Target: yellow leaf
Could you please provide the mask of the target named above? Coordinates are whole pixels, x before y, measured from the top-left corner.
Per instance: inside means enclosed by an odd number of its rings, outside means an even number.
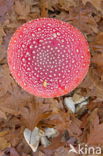
[[[0,150],[4,150],[5,148],[10,147],[10,143],[8,143],[6,139],[2,137],[0,137]]]
[[[5,130],[0,132],[0,137],[2,137],[8,134],[9,132],[9,130]]]

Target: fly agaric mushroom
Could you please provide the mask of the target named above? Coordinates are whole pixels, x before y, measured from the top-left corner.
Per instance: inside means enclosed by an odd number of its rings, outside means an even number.
[[[8,51],[8,62],[10,70],[13,76],[20,86],[25,90],[33,95],[48,98],[61,96],[70,92],[78,86],[87,74],[90,62],[90,57],[89,48],[86,40],[83,35],[78,29],[67,23],[56,19],[48,18],[42,18],[33,20],[21,26],[14,34],[9,44]]]

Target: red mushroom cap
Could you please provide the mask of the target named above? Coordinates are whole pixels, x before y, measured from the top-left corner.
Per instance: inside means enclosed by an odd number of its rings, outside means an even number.
[[[10,70],[13,76],[20,86],[30,93],[37,96],[48,98],[60,96],[68,93],[78,86],[84,78],[87,73],[89,67],[90,61],[90,57],[89,48],[86,40],[80,31],[71,25],[62,21],[56,19],[48,18],[43,18],[39,19],[33,20],[21,26],[15,33],[11,39],[8,49],[8,62]]]

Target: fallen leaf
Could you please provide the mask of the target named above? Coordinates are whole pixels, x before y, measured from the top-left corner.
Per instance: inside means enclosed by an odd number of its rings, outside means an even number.
[[[80,6],[79,6],[75,8],[70,8],[69,10],[69,14],[66,19],[66,21],[77,27],[79,29],[81,29],[79,30],[87,35],[94,33],[98,33],[99,29],[98,31],[98,26],[95,19],[92,15],[92,8],[85,7],[83,8],[80,3]]]
[[[10,7],[11,8],[13,4],[13,0],[7,0],[3,1],[5,0],[0,0],[0,16],[4,16],[8,11],[9,9],[10,11]]]
[[[7,153],[9,153],[9,156],[20,156],[19,153],[16,150],[15,148],[12,148],[12,147],[8,148],[5,150],[5,154]],[[8,154],[7,155],[8,155]],[[6,155],[5,155],[6,156]]]
[[[7,118],[6,113],[0,110],[0,118],[2,118],[6,120]]]
[[[11,146],[9,142],[7,142],[7,141],[4,137],[0,137],[0,150],[4,150],[6,148]]]
[[[58,134],[58,136],[53,138],[51,141],[52,141],[50,145],[48,147],[44,148],[45,147],[40,147],[40,150],[44,152],[46,154],[44,155],[49,155],[51,153],[55,153],[53,152],[60,147],[64,146],[65,144],[66,143],[62,141],[63,132],[61,131],[59,136]],[[53,154],[51,154],[51,155],[52,155]]]
[[[9,130],[5,130],[0,132],[0,137],[2,137],[8,134],[9,132]]]
[[[6,65],[2,65],[0,69],[0,110],[4,112],[5,114],[5,112],[17,115],[19,112],[19,108],[20,110],[22,106],[25,105],[26,102],[31,100],[32,96],[23,91],[17,84],[14,80],[10,74],[10,72],[8,66],[5,64]]]
[[[63,147],[60,147],[54,152],[54,156],[79,156],[75,153],[71,152],[69,154],[69,149],[62,146]]]
[[[87,139],[87,143],[93,145],[102,145],[103,143],[103,123],[100,124],[99,121],[99,117],[97,113],[97,110],[99,109],[95,109],[92,113],[90,117],[89,116],[90,128],[90,133],[88,135]]]
[[[76,7],[76,2],[72,0],[58,0],[58,2],[60,6],[60,8],[64,10],[69,11],[69,8],[72,7]]]
[[[16,13],[20,16],[22,16],[26,18],[27,15],[28,17],[29,12],[30,12],[31,0],[30,1],[26,0],[25,1],[23,0],[24,1],[16,0],[15,3],[15,9]]]
[[[62,130],[62,131],[66,129],[69,129],[70,123],[71,123],[70,116],[68,112],[64,112],[64,110],[59,110],[59,112],[50,113],[52,114],[47,118],[43,120],[43,123],[39,123],[43,126],[46,126],[47,124],[47,127],[53,127],[58,130]]]
[[[5,137],[9,132],[8,130],[4,130],[6,131],[1,131],[0,134],[0,150],[3,150],[11,146],[11,145],[7,140]]]
[[[98,90],[100,90],[102,93],[103,89],[103,80],[101,78],[102,75],[100,74],[103,74],[98,72],[98,67],[97,69],[92,67],[91,66],[89,74],[90,78],[95,86],[96,88],[97,86]],[[97,60],[98,62],[98,57]],[[100,68],[100,67],[99,66],[99,68]]]
[[[90,45],[93,50],[93,51],[98,52],[99,52],[103,53],[103,32],[99,32],[101,33],[98,33],[91,43],[90,44]],[[97,57],[97,56],[96,55],[96,57]]]
[[[103,1],[101,0],[82,0],[82,1],[84,5],[88,2],[90,2],[97,10],[102,12],[103,13],[102,3]]]
[[[39,122],[51,115],[51,110],[49,109],[49,105],[46,104],[46,105],[39,102],[34,99],[35,100],[33,100],[26,105],[27,106],[22,107],[20,113],[22,117],[24,120],[24,122],[27,128],[29,128],[31,130],[35,129],[33,128],[36,127]]]
[[[92,63],[94,63],[98,66],[102,68],[103,66],[103,53],[99,53],[101,54],[94,55],[92,58]]]
[[[24,153],[23,152],[22,156],[31,156],[31,155]]]
[[[40,0],[40,7],[41,13],[41,17],[48,17],[48,1],[46,0]]]
[[[0,44],[2,43],[4,35],[5,36],[6,35],[4,31],[3,26],[0,25]],[[0,46],[1,46],[2,45],[0,45]]]
[[[22,124],[22,121],[16,117],[14,115],[11,119],[9,116],[10,120],[9,118],[8,120],[5,124],[8,129],[10,129],[8,134],[6,136],[5,134],[5,139],[14,147],[18,145],[20,141],[21,142],[22,141],[24,128]]]
[[[73,116],[71,120],[71,123],[68,128],[68,133],[69,131],[70,136],[73,136],[77,138],[82,134],[81,125],[82,122],[78,119]]]
[[[3,155],[5,156],[3,151],[0,151],[0,156],[4,156]]]

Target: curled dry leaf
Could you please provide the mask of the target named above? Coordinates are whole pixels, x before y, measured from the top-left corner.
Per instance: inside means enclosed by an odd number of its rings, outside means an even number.
[[[51,112],[49,108],[49,105],[46,105],[39,102],[34,99],[33,101],[29,103],[25,106],[21,108],[20,114],[21,114],[23,119],[24,119],[25,126],[31,130],[33,130],[35,126],[36,126],[40,123],[39,122],[46,118],[48,118],[51,114]]]
[[[60,147],[64,146],[65,144],[66,143],[62,141],[63,132],[61,130],[60,134],[60,136],[59,134],[56,138],[55,136],[51,141],[51,144],[47,147],[46,148],[42,147],[40,147],[40,150],[42,150],[44,154],[45,152],[45,155],[50,155],[54,154],[54,151]]]
[[[0,134],[0,150],[4,150],[6,148],[11,146],[11,145],[7,140],[5,137],[5,135],[6,135],[10,132],[7,130],[3,131],[1,131]]]
[[[40,0],[40,5],[41,13],[41,17],[48,17],[48,1],[46,0]]]
[[[9,72],[8,66],[6,64],[1,66],[0,75],[0,107],[1,111],[13,114],[14,115],[15,113],[15,115],[19,114],[19,109],[21,109],[21,107],[23,104],[24,106],[26,102],[31,100],[31,98],[32,96],[23,91],[22,90],[22,89],[18,87],[18,86],[15,82],[11,76]]]
[[[103,53],[98,53],[100,54],[95,54],[92,58],[92,63],[94,63],[100,68],[101,68],[102,71],[103,65]],[[101,74],[102,74],[102,73],[101,72]]]
[[[62,131],[66,129],[69,129],[69,126],[71,121],[70,120],[70,116],[68,112],[67,113],[62,110],[58,110],[60,111],[57,113],[56,112],[51,114],[49,117],[42,121],[44,122],[41,124],[45,125],[49,125],[46,127],[52,127],[56,128],[56,129],[61,131],[62,129]]]
[[[7,0],[3,1],[5,0],[0,0],[0,17],[2,17],[3,18],[5,14],[9,11],[12,6],[14,1],[12,0]]]
[[[9,147],[11,148],[7,148],[4,153],[4,156],[8,156],[8,152],[9,154],[9,156],[20,156],[18,152],[17,152],[15,148]]]
[[[69,151],[68,153],[69,149],[64,147],[60,147],[54,152],[54,156],[77,156],[77,154],[72,152],[69,153]]]
[[[54,113],[60,112],[58,111],[63,109],[63,100],[60,98],[55,99],[51,98],[46,99],[48,98],[44,99],[44,103],[47,104],[51,105],[50,106],[50,110],[51,108],[52,112],[56,112]]]
[[[4,31],[3,26],[0,25],[0,45],[2,43],[4,35],[5,36],[6,35]]]
[[[67,17],[68,21],[69,22],[75,26],[87,35],[95,33],[98,33],[99,29],[98,31],[98,26],[95,19],[92,15],[92,8],[82,7],[81,5],[78,7],[74,8],[70,8],[69,11],[69,16]]]
[[[69,8],[72,7],[76,7],[76,1],[70,0],[58,0],[58,4],[60,8],[66,11],[69,11]]]
[[[52,11],[58,10],[62,9],[61,10],[69,11],[69,8],[72,7],[76,7],[76,2],[72,0],[56,0],[54,1],[48,0],[48,9]],[[62,17],[62,16],[61,15],[61,17]]]
[[[102,75],[100,74],[96,68],[92,68],[91,66],[89,74],[90,78],[95,86],[95,88],[96,86],[98,90],[99,89],[102,93],[103,89],[103,80],[101,78]]]
[[[71,120],[71,124],[70,124],[68,129],[70,136],[73,136],[77,138],[82,134],[81,125],[82,122],[78,119],[73,116]]]
[[[25,1],[23,0],[24,1],[16,0],[15,3],[15,9],[16,13],[20,16],[24,16],[22,17],[26,18],[26,15],[27,17],[30,11],[31,4],[31,0],[30,1],[26,0]]]
[[[99,52],[103,53],[103,32],[98,33],[97,35],[90,44],[90,45],[93,50],[93,51],[98,52]],[[96,57],[98,57],[97,55]]]
[[[6,37],[6,34],[4,30],[4,27],[2,26],[5,26],[0,24],[0,64],[4,63],[4,59],[6,59],[6,49],[4,45],[4,37]]]
[[[94,69],[91,70],[90,72],[90,69],[86,78],[80,85],[81,90],[81,94],[85,94],[85,96],[88,96],[94,98],[95,97],[99,99],[97,100],[101,101],[103,98],[103,93],[101,89],[98,89],[98,86],[97,88],[94,82],[93,82],[95,78],[95,77],[92,76],[92,79],[90,73],[92,71],[94,73],[92,70],[94,70],[96,71],[95,67]],[[97,80],[99,79],[97,78],[96,78]]]
[[[0,118],[2,118],[6,120],[7,118],[6,113],[0,110]]]
[[[103,123],[100,124],[99,121],[99,117],[97,113],[97,110],[99,109],[95,109],[92,113],[90,117],[89,116],[90,128],[90,133],[88,134],[87,141],[88,144],[96,145],[103,144]]]
[[[84,5],[88,2],[90,2],[96,9],[102,13],[103,13],[103,9],[102,4],[103,0],[82,0],[82,1]]]

